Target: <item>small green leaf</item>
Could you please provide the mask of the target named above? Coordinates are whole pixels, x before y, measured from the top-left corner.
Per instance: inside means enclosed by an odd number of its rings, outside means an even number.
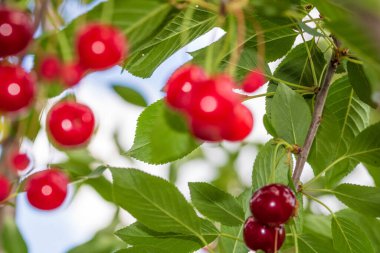
[[[332,239],[318,234],[307,234],[305,233],[298,237],[299,248],[299,252],[306,253],[310,252],[315,253],[335,253],[338,251],[335,251],[333,247],[333,243]]]
[[[349,219],[339,216],[332,219],[332,229],[333,241],[334,247],[337,252],[354,253],[375,253],[371,243],[362,229],[357,225]]]
[[[374,181],[376,186],[379,187],[380,187],[380,168],[377,166],[373,166],[366,164],[365,165],[365,166],[367,170],[372,177],[372,178]]]
[[[285,85],[279,85],[276,91],[276,93],[272,101],[271,110],[271,121],[274,128],[279,137],[285,140],[291,144],[298,144],[299,146],[303,146],[311,121],[311,113],[308,105],[301,95],[300,95]]]
[[[304,232],[306,233],[313,234],[317,234],[331,238],[332,238],[331,229],[331,218],[330,216],[311,214],[309,213],[304,216]]]
[[[12,217],[3,217],[4,221],[3,228],[0,228],[2,230],[1,233],[1,237],[2,245],[4,252],[5,253],[27,253],[28,249],[26,244],[18,228],[14,218]]]
[[[134,143],[132,147],[128,152],[127,155],[147,163],[154,164],[161,164],[171,162],[182,158],[190,153],[197,148],[199,144],[188,131],[186,124],[181,116],[167,108],[163,100],[159,100],[145,109],[140,116],[138,120],[137,128]]]
[[[334,189],[334,193],[337,198],[347,206],[358,212],[375,217],[380,217],[380,188],[348,184],[342,184]]]
[[[174,232],[199,237],[201,233],[201,219],[196,215],[195,211],[175,186],[167,181],[158,177],[150,175],[141,171],[134,169],[121,169],[111,168],[113,179],[113,190],[115,202],[122,208],[126,210],[140,222],[149,228],[159,232]]]
[[[348,77],[353,88],[360,99],[367,104],[374,108],[378,106],[373,102],[372,97],[372,88],[370,83],[365,73],[362,65],[350,62],[347,62]]]
[[[129,87],[118,85],[111,86],[117,94],[123,99],[127,102],[137,106],[146,107],[147,105],[147,103],[142,95],[133,89]]]
[[[227,193],[209,184],[205,183],[189,183],[190,190],[192,202],[199,212],[206,216],[206,217],[219,222],[225,225],[234,226],[238,225],[244,222],[244,212],[242,208],[234,197]]]
[[[122,249],[115,252],[113,253],[154,253],[169,253],[171,252],[167,251],[161,249],[157,247],[151,246],[136,246],[134,247],[129,248],[125,249]]]

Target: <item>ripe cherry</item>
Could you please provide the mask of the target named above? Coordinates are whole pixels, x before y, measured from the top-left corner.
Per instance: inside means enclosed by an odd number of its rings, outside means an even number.
[[[49,169],[47,170],[38,172],[30,176],[27,180],[25,188],[27,194],[27,198],[30,204],[36,208],[43,210],[52,210],[57,208],[62,205],[67,195],[67,187],[69,183],[68,177],[62,172],[57,169]]]
[[[76,43],[77,52],[79,56],[80,63],[83,67],[94,70],[103,70],[118,64],[121,62],[127,51],[127,42],[122,32],[113,26],[102,24],[91,24],[86,26],[81,30],[79,31]]]
[[[225,120],[222,129],[221,135],[225,140],[232,141],[240,141],[246,138],[252,130],[254,121],[253,116],[251,112],[247,107],[242,104],[237,104],[234,108],[232,113]]]
[[[14,55],[19,53],[26,48],[32,39],[34,31],[33,24],[30,16],[24,12],[19,10],[11,9],[4,7],[0,7],[0,58],[9,56]]]
[[[220,75],[213,78],[207,80],[198,85],[192,92],[190,108],[189,113],[190,117],[202,121],[206,123],[219,123],[225,120],[227,115],[228,116],[231,114],[236,104],[240,103],[239,98],[237,94],[233,92],[234,84],[232,80],[228,76]]]
[[[190,105],[191,93],[193,92],[194,86],[199,86],[201,81],[205,81],[207,77],[203,70],[199,67],[192,65],[187,65],[175,71],[168,81],[165,88],[167,92],[166,101],[170,106],[176,109],[182,109],[186,111]]]
[[[285,239],[285,229],[283,225],[276,227],[270,227],[262,224],[256,221],[254,217],[249,217],[245,223],[244,230],[243,234],[245,243],[249,249],[257,251],[258,250],[262,250],[266,253],[272,253],[280,249]]]
[[[27,107],[31,104],[34,98],[35,94],[35,85],[34,78],[20,67],[18,66],[0,66],[0,112],[6,113],[7,112],[15,112]]]
[[[284,185],[278,184],[272,184],[263,187],[255,192],[250,202],[250,208],[252,213],[256,220],[264,224],[275,226],[286,223],[295,212],[296,204],[296,199],[294,194],[290,188]]]
[[[205,122],[199,119],[194,118],[190,118],[190,128],[193,135],[199,139],[206,141],[210,141],[215,142],[224,140],[223,139],[221,133],[221,125],[218,123],[213,123]]]
[[[11,155],[11,166],[14,170],[19,171],[23,171],[28,168],[30,163],[30,159],[28,155],[25,153],[19,153],[17,152]]]
[[[45,56],[47,57],[43,58],[40,64],[39,69],[39,75],[44,79],[50,81],[55,80],[59,78],[61,73],[61,63],[59,59],[55,56]]]
[[[244,91],[250,93],[254,92],[264,85],[266,83],[266,79],[263,73],[260,69],[254,69],[246,76],[243,82],[242,87]]]
[[[72,87],[76,85],[80,82],[83,77],[85,73],[85,69],[78,63],[70,63],[62,66],[62,72],[61,72],[63,83],[64,83],[66,87]]]
[[[11,191],[11,184],[7,178],[5,176],[1,175],[0,176],[0,202],[1,202],[7,199]]]
[[[47,119],[47,128],[51,138],[53,142],[59,146],[64,147],[78,147],[87,144],[91,138],[94,131],[95,125],[95,120],[94,115],[91,109],[86,105],[75,102],[66,101],[68,102],[59,102],[53,106],[48,114]]]

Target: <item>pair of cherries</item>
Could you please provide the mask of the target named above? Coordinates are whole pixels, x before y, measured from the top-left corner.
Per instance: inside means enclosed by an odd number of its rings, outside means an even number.
[[[285,234],[286,236],[284,225],[291,217],[295,215],[296,211],[297,202],[294,194],[290,188],[284,185],[278,184],[272,184],[263,187],[254,193],[250,201],[250,209],[253,215],[246,220],[244,228],[244,240],[248,248],[255,251],[262,250],[267,253],[273,253],[280,249],[285,239]]]
[[[207,141],[220,141],[224,140],[233,141],[240,141],[246,138],[253,128],[253,117],[251,111],[241,103],[240,97],[232,90],[237,87],[231,77],[225,74],[221,74],[209,77],[206,74],[200,67],[192,65],[188,65],[181,68],[174,73],[167,82],[166,89],[167,92],[166,101],[169,106],[184,113],[187,117],[193,135],[198,138]]]

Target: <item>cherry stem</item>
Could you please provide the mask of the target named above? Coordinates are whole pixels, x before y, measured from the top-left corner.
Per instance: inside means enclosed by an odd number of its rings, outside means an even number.
[[[299,183],[301,175],[308,157],[314,140],[318,129],[322,119],[322,115],[325,104],[330,86],[333,77],[340,63],[340,58],[341,58],[339,49],[340,47],[340,43],[334,36],[333,39],[337,49],[333,50],[330,62],[321,89],[316,97],[316,100],[313,113],[312,120],[304,145],[301,149],[301,151],[296,163],[295,169],[293,175],[293,181],[295,186],[297,187]]]

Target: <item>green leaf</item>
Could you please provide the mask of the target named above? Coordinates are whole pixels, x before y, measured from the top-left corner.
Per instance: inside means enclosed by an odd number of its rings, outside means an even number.
[[[153,246],[136,246],[134,247],[129,248],[125,249],[122,249],[115,252],[113,253],[153,253],[151,252],[158,253],[170,253],[170,252],[163,250]]]
[[[111,170],[113,177],[113,190],[115,202],[122,208],[126,210],[140,222],[149,228],[159,232],[174,232],[199,237],[201,233],[201,219],[196,215],[195,211],[175,186],[165,180],[155,176],[150,175],[135,169],[120,169],[112,168]]]
[[[197,237],[175,233],[164,233],[158,232],[151,230],[140,223],[137,222],[133,224],[114,233],[121,239],[128,244],[132,246],[150,246],[159,248],[160,250],[164,250],[168,252],[172,252],[183,253],[193,252],[205,246],[203,244]],[[211,222],[204,220],[201,225],[202,234],[207,242],[210,243],[216,238],[218,232]]]
[[[347,206],[360,213],[375,217],[380,217],[380,188],[348,184],[342,184],[335,188],[333,192],[338,199]]]
[[[333,253],[338,252],[333,249],[333,243],[332,239],[325,236],[323,236],[319,234],[308,234],[307,233],[300,235],[298,238],[299,248],[299,252],[304,253]]]
[[[275,183],[273,182],[281,183],[286,185],[289,183],[288,176],[289,169],[291,168],[292,164],[291,158],[287,156],[289,155],[285,149],[282,145],[279,146],[276,153],[276,143],[272,140],[267,142],[263,148],[261,148],[258,154],[254,163],[252,175],[252,187],[254,191],[270,183]]]
[[[365,165],[365,166],[367,170],[372,177],[372,178],[374,181],[376,186],[379,187],[380,187],[380,168],[377,166],[373,166],[366,164]]]
[[[333,242],[335,250],[339,252],[356,253],[375,253],[371,243],[362,229],[357,225],[349,219],[339,216],[332,219],[332,226]]]
[[[360,99],[367,104],[376,109],[377,105],[373,102],[372,97],[372,88],[370,83],[364,71],[363,66],[363,65],[353,63],[348,61],[347,63],[347,67],[349,79],[352,86],[354,90]]]
[[[137,50],[128,58],[125,67],[129,72],[137,76],[144,77],[150,77],[155,69],[169,57],[178,50],[200,36],[214,28],[218,16],[213,13],[200,8],[195,8],[191,18],[187,17],[186,13],[186,9],[177,14],[171,21],[164,26],[162,30],[155,35],[148,43]],[[182,25],[186,22],[186,26]]]
[[[285,85],[279,85],[276,91],[276,93],[272,101],[271,112],[271,121],[274,128],[279,137],[291,144],[296,144],[300,146],[303,146],[311,121],[311,113],[308,105],[301,95],[300,95]]]
[[[357,160],[364,163],[375,166],[380,166],[380,123],[375,124],[369,127],[363,131],[355,138],[351,144],[348,152],[346,156]]]
[[[12,217],[2,217],[4,222],[3,227],[1,228],[1,235],[2,247],[4,251],[4,253],[27,253],[28,249],[26,244],[18,228],[14,218]]]
[[[143,96],[138,92],[131,88],[124,86],[119,85],[115,85],[112,87],[117,94],[125,101],[134,105],[145,107],[147,106],[147,103]]]
[[[309,213],[304,216],[304,220],[303,227],[305,234],[319,234],[319,235],[327,237],[332,238],[331,229],[331,218],[330,216],[311,214]]]
[[[242,208],[239,204],[237,200],[231,195],[209,184],[205,183],[189,183],[190,190],[192,202],[199,212],[208,218],[219,222],[225,225],[234,226],[239,225],[244,222],[244,212]]]
[[[163,100],[159,100],[145,109],[140,116],[138,120],[137,128],[134,143],[127,155],[147,163],[154,164],[161,164],[171,162],[182,158],[190,153],[200,145],[192,136],[187,129],[186,124],[181,116],[167,108]]]

